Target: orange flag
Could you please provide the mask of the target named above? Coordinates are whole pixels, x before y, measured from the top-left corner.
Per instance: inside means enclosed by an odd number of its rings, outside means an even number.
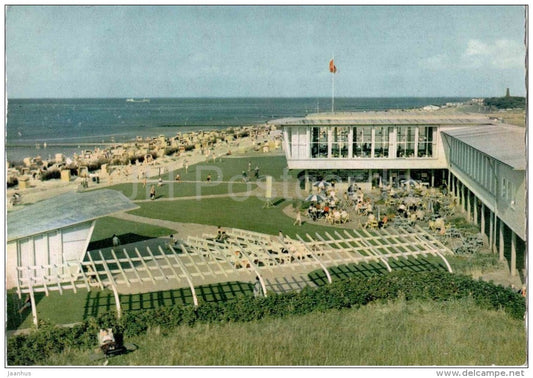
[[[329,69],[331,73],[336,73],[337,69],[334,63],[334,59],[330,60],[329,65]]]

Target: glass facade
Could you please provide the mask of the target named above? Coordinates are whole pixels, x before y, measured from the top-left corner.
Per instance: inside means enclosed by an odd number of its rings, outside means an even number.
[[[385,158],[389,157],[389,133],[392,128],[386,127],[375,127],[374,154],[374,158]]]
[[[311,158],[328,158],[328,127],[312,127],[311,140]]]
[[[332,127],[332,146],[331,157],[336,158],[348,158],[349,128],[347,127]]]
[[[396,153],[396,157],[403,158],[411,158],[415,156],[415,132],[416,128],[410,126],[408,127],[397,127],[396,131],[397,143]]]
[[[436,148],[436,126],[388,126],[314,126],[309,128],[305,127],[289,127],[285,134],[288,140],[288,154],[293,158],[318,158],[322,159],[329,158],[337,159],[360,158],[386,159],[391,158],[435,158]]]
[[[367,158],[371,157],[372,147],[372,127],[353,127],[353,157],[363,157]]]
[[[418,152],[417,157],[433,157],[433,129],[435,128],[429,127],[418,127],[418,144],[417,148]]]

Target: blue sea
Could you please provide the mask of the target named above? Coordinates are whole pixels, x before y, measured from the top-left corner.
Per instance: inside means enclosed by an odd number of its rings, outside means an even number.
[[[231,127],[261,124],[273,119],[288,117],[301,117],[311,113],[331,111],[331,98],[152,98],[142,102],[130,102],[123,98],[106,98],[104,99],[9,99],[7,107],[6,146],[6,159],[11,162],[22,161],[23,157],[32,156],[53,157],[55,153],[62,153],[68,156],[85,149],[92,149],[102,143],[131,141],[137,136],[145,137],[163,135],[172,136],[179,132],[219,129]],[[463,98],[404,98],[335,98],[335,112],[419,108],[430,104],[439,105],[467,100]]]

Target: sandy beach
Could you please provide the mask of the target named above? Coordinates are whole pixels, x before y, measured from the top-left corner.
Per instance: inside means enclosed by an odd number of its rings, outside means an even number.
[[[249,152],[265,149],[280,148],[282,142],[277,138],[269,134],[270,128],[262,125],[244,128],[244,136],[240,136],[233,140],[222,140],[218,138],[214,143],[195,144],[194,148],[184,149],[171,154],[155,157],[150,161],[121,164],[108,165],[93,171],[86,172],[86,178],[78,176],[71,176],[69,180],[59,179],[42,180],[29,174],[24,174],[25,167],[9,167],[8,171],[15,175],[19,179],[25,176],[27,180],[26,187],[22,188],[18,185],[8,188],[6,192],[8,204],[8,211],[15,209],[21,205],[29,204],[59,195],[70,191],[85,190],[108,187],[119,184],[141,182],[145,180],[147,184],[157,182],[160,176],[169,181],[168,173],[203,162],[214,161],[224,156],[242,156]],[[10,200],[15,193],[21,194],[20,204],[13,205]],[[88,162],[77,159],[77,166],[82,167]],[[131,143],[114,147],[126,149]],[[180,138],[187,140],[190,136],[186,134]],[[87,188],[83,188],[84,181],[87,182]],[[64,157],[64,161],[69,161],[70,157]],[[163,142],[169,144],[168,139]],[[151,138],[152,141],[159,138]],[[98,153],[102,151],[92,151]]]

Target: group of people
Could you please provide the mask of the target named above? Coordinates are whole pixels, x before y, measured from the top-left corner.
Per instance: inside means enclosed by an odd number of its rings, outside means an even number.
[[[307,211],[307,216],[313,220],[314,221],[315,221],[322,218],[327,216],[329,213],[331,209],[327,203],[317,203],[313,205],[310,205]]]
[[[248,180],[248,175],[250,174],[251,176],[252,168],[252,164],[250,160],[248,163],[248,167],[247,171],[245,170],[243,170],[241,174],[243,182],[245,182],[245,184]],[[256,166],[254,170],[254,177],[255,179],[259,179],[259,168],[256,164]]]
[[[217,233],[216,238],[215,236],[215,241],[220,242],[225,242],[228,238],[229,237],[225,231],[223,230],[221,226],[218,226]]]

